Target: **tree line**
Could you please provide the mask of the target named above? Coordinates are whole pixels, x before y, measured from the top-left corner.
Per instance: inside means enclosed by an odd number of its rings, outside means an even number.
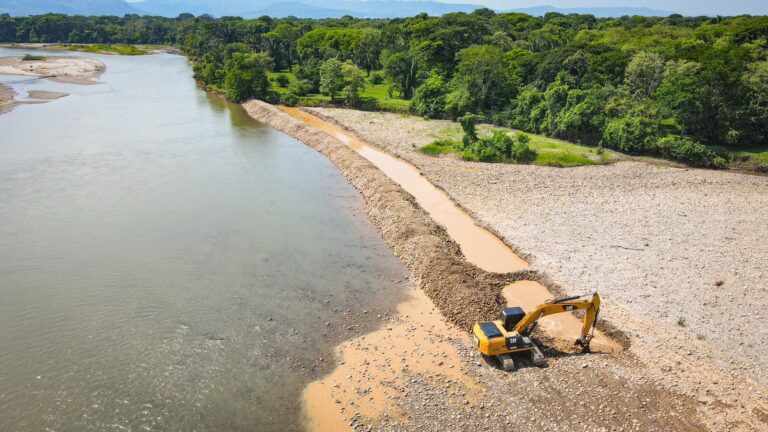
[[[492,123],[590,145],[598,145],[630,153],[656,155],[702,167],[721,167],[726,161],[707,145],[744,149],[768,144],[768,17],[629,17],[597,19],[593,16],[549,13],[542,17],[480,9],[472,13],[453,13],[435,18],[424,14],[402,19],[358,19],[350,17],[325,20],[221,17],[182,15],[173,19],[130,15],[123,17],[78,17],[47,15],[23,18],[0,17],[0,42],[122,43],[171,44],[181,47],[194,63],[195,78],[205,86],[222,90],[234,102],[255,98],[294,104],[304,95],[321,93],[352,106],[361,105],[360,91],[370,84],[387,84],[389,93],[410,100],[411,111],[424,117],[457,119],[470,113]],[[289,72],[295,77],[281,94],[275,93],[268,76],[273,71]]]

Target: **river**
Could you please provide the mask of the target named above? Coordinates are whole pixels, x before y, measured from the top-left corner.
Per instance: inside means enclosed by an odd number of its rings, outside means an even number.
[[[332,347],[343,339],[363,334],[376,324],[361,318],[349,321],[354,312],[383,310],[398,300],[399,283],[407,274],[365,217],[361,198],[327,159],[294,139],[251,120],[241,108],[196,88],[187,59],[169,54],[135,57],[89,55],[108,65],[101,84],[88,86],[63,84],[26,77],[3,75],[0,79],[21,94],[34,89],[67,92],[70,96],[45,104],[23,105],[0,117],[0,431],[105,431],[116,430],[251,431],[302,429],[301,391],[308,383],[333,367]],[[0,49],[0,56],[25,54],[18,50]]]

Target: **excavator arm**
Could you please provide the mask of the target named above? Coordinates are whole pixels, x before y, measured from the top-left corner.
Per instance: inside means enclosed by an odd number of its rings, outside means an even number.
[[[580,338],[575,343],[583,347],[584,351],[589,351],[589,344],[592,338],[590,332],[596,321],[600,306],[600,298],[596,291],[595,293],[584,295],[559,299],[539,305],[532,311],[527,313],[517,324],[513,329],[522,335],[528,335],[533,328],[538,319],[544,316],[573,311],[576,310],[585,310],[582,322],[583,323]]]

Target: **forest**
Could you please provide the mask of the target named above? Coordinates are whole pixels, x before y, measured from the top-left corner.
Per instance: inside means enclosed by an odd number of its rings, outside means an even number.
[[[203,86],[221,92],[237,103],[253,98],[291,105],[340,105],[368,109],[409,111],[420,116],[489,123],[632,154],[662,157],[699,167],[720,168],[741,155],[768,148],[768,17],[627,17],[598,19],[592,16],[549,13],[541,17],[479,9],[471,13],[453,13],[437,17],[422,15],[400,19],[360,19],[349,17],[325,20],[221,17],[182,15],[176,18],[144,17],[89,17],[53,15],[14,18],[0,15],[0,42],[36,42],[78,44],[165,44],[179,46],[194,64],[194,77]],[[503,159],[513,145],[508,141],[496,146],[490,139],[485,148],[489,160]],[[477,148],[471,137],[458,146]],[[768,167],[768,161],[756,160],[758,171]]]

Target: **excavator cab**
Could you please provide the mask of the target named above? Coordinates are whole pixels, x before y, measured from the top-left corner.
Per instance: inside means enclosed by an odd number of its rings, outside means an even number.
[[[515,369],[514,355],[521,354],[528,354],[533,364],[537,366],[546,366],[546,361],[542,352],[529,337],[536,325],[539,318],[543,316],[578,310],[585,310],[583,321],[581,336],[575,343],[582,346],[584,352],[589,352],[589,343],[592,338],[591,331],[596,321],[600,305],[600,296],[596,293],[559,299],[539,305],[533,311],[526,313],[521,307],[509,307],[502,310],[500,318],[496,321],[478,322],[473,327],[473,340],[483,356],[490,357],[496,357],[505,371],[510,371]]]

